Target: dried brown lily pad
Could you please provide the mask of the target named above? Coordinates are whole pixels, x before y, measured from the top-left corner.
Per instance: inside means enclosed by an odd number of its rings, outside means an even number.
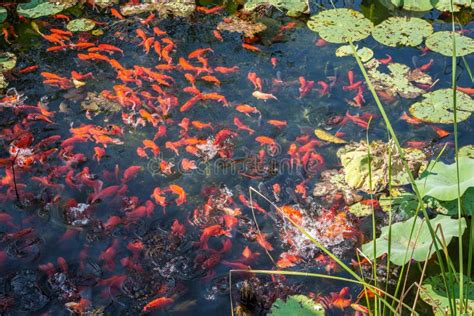
[[[425,85],[433,85],[432,77],[418,69],[411,69],[406,65],[398,63],[392,63],[387,66],[391,74],[381,72],[379,69],[380,63],[377,59],[373,59],[365,64],[368,75],[374,87],[378,91],[382,91],[394,97],[398,95],[404,98],[412,99],[417,97],[426,92],[414,84]]]
[[[221,31],[225,31],[243,33],[245,37],[252,37],[256,34],[266,29],[266,25],[261,23],[244,20],[236,17],[232,17],[221,22],[217,25],[217,29]]]
[[[136,5],[126,5],[121,7],[120,10],[123,15],[127,16],[144,13],[152,11],[157,11],[161,15],[165,16],[170,14],[176,16],[186,17],[193,13],[196,7],[195,1],[189,0],[163,0],[153,3],[148,3]]]
[[[369,147],[365,141],[351,143],[338,150],[337,155],[340,159],[343,166],[345,181],[350,188],[368,193],[374,193],[382,191],[386,188],[389,182],[389,161],[391,161],[391,180],[392,186],[397,186],[404,185],[409,183],[409,177],[405,169],[399,152],[393,141],[387,143],[380,141],[373,141],[370,145],[370,158],[369,155]],[[426,168],[427,163],[426,156],[422,151],[412,148],[408,148],[404,150],[405,157],[412,173],[417,174]],[[370,162],[370,176],[369,175],[369,160]]]
[[[81,108],[86,111],[95,112],[105,112],[103,111],[112,112],[118,112],[122,110],[121,106],[117,103],[109,100],[102,96],[102,95],[91,92],[88,92],[87,95],[81,103]]]
[[[362,196],[358,195],[355,190],[348,186],[344,178],[344,174],[343,170],[329,169],[331,170],[326,170],[321,173],[320,179],[316,184],[313,189],[313,196],[318,197],[323,197],[329,202],[333,202],[332,199],[336,199],[338,194],[342,194],[344,201],[347,205],[351,205],[358,202],[362,200]]]

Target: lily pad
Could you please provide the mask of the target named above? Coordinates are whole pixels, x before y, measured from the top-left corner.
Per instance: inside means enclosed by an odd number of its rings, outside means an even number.
[[[3,53],[0,53],[0,73],[11,70],[15,67],[17,60],[17,58],[13,53],[7,52]]]
[[[390,261],[397,265],[403,265],[412,260],[421,262],[431,258],[435,251],[432,238],[425,220],[415,216],[405,221],[396,223],[391,225],[391,234]],[[437,235],[442,240],[449,244],[453,237],[459,237],[458,225],[461,220],[461,237],[466,227],[466,223],[464,218],[458,219],[453,219],[449,216],[439,215],[434,218],[429,220],[433,228],[438,228]],[[384,254],[388,253],[389,226],[382,227],[380,236],[376,240],[376,247],[375,256],[379,257]],[[374,259],[374,242],[372,241],[362,245],[362,251],[369,259]],[[414,228],[411,240],[409,239],[411,230],[414,224]]]
[[[259,7],[263,5],[271,5],[275,7],[280,10],[284,10],[287,11],[287,15],[292,16],[298,16],[302,14],[306,14],[309,13],[309,6],[307,0],[250,0],[245,3],[244,8],[245,11],[254,11]]]
[[[431,9],[433,8],[432,0],[381,0],[381,3],[385,6],[391,9],[396,8],[405,10],[410,11],[422,11],[420,12],[432,10]]]
[[[371,33],[373,26],[372,22],[364,17],[361,13],[350,9],[341,8],[339,9],[334,9],[323,11],[320,13],[311,17],[307,23],[308,27],[312,30],[319,33],[320,36],[325,40],[332,43],[347,43],[351,41],[358,41],[367,38]]]
[[[147,3],[135,5],[125,5],[120,8],[121,13],[126,16],[144,13],[156,10],[159,14],[165,16],[170,14],[177,16],[184,17],[188,16],[193,13],[196,7],[195,1],[191,0],[162,0],[157,3]]]
[[[474,145],[467,145],[460,148],[458,154],[459,157],[467,157],[473,159],[474,159]]]
[[[461,202],[461,212],[464,216],[465,215],[471,216],[474,212],[473,213],[474,207],[474,188],[472,187],[468,189],[467,189],[465,193],[462,195]],[[443,209],[446,210],[446,214],[450,215],[454,215],[458,214],[458,203],[457,198],[456,200],[450,201],[441,201],[439,202]]]
[[[84,32],[92,30],[96,25],[96,23],[92,20],[84,18],[79,18],[81,19],[76,19],[72,20],[68,23],[66,27],[69,31],[74,32]]]
[[[451,11],[451,1],[453,2],[453,12],[457,12],[461,10],[463,8],[467,8],[472,7],[473,3],[471,0],[440,0],[436,3],[435,8],[441,11]]]
[[[8,13],[6,9],[2,7],[0,7],[0,23],[1,23],[6,20],[6,19],[8,15]]]
[[[418,205],[418,201],[415,195],[400,188],[392,188],[389,195],[382,193],[379,199],[379,204],[383,211],[388,212],[399,214],[406,216],[405,218],[410,217],[416,214],[417,209]]]
[[[435,316],[442,316],[450,314],[450,307],[448,295],[441,275],[430,277],[425,280],[420,288],[420,297],[423,301],[432,306],[433,312]],[[468,301],[463,302],[464,312],[462,315],[472,315],[474,312],[474,283],[468,276],[464,276],[463,279],[465,292],[469,285],[469,293],[464,293],[464,297]],[[452,280],[454,280],[454,284],[451,284],[450,288],[455,292],[450,294],[452,300],[454,297],[456,302],[454,304],[459,312],[460,303],[459,298],[459,282],[460,280],[459,275],[452,275]]]
[[[373,141],[370,145],[370,160],[368,153],[369,147],[365,141],[357,143],[351,143],[338,150],[337,155],[340,159],[344,169],[345,181],[351,188],[369,193],[374,193],[379,192],[385,189],[389,182],[389,155],[391,155],[391,181],[393,186],[397,186],[404,185],[409,183],[409,178],[406,172],[397,148],[392,141],[385,143],[381,141]],[[404,149],[407,162],[412,172],[416,173],[424,168],[426,163],[426,155],[418,149],[408,148]],[[370,161],[370,168],[371,178],[369,175],[369,159]]]
[[[357,54],[363,63],[364,63],[372,59],[374,55],[374,53],[372,49],[365,47],[360,48],[362,49],[357,49],[357,46],[356,49]],[[349,45],[343,45],[336,50],[336,56],[338,57],[351,56],[353,55],[353,51],[351,46]]]
[[[430,196],[441,201],[450,201],[458,198],[458,187],[457,180],[456,163],[454,163],[449,165],[439,161],[437,162],[431,161],[425,173],[420,179],[416,180],[417,187],[422,197]],[[462,196],[469,187],[474,187],[474,160],[466,157],[459,157],[459,178],[460,195]]]
[[[387,66],[390,72],[390,74],[379,71],[380,62],[376,59],[373,59],[365,64],[368,75],[374,87],[378,91],[382,91],[392,96],[396,96],[398,95],[404,98],[415,98],[424,93],[426,91],[414,85],[415,84],[432,85],[432,78],[428,75],[418,69],[411,69],[406,65],[398,63],[391,63]]]
[[[435,123],[450,124],[454,123],[454,117],[452,109],[453,107],[453,93],[451,89],[440,89],[423,95],[423,100],[415,103],[410,106],[409,111],[413,116],[423,121],[431,123]],[[467,94],[460,91],[456,91],[457,107],[457,121],[460,122],[468,119],[474,111],[474,100]]]
[[[346,205],[351,205],[357,202],[362,200],[362,196],[357,194],[356,190],[348,186],[344,179],[344,174],[343,170],[328,169],[322,172],[319,180],[315,185],[313,189],[313,196],[317,197],[321,197],[327,199],[335,198],[337,195],[337,193],[341,193],[343,198]],[[328,201],[331,203],[332,201]]]
[[[421,44],[425,38],[433,33],[433,29],[431,24],[420,18],[394,17],[390,17],[375,27],[372,32],[374,39],[383,44],[391,47],[402,46],[417,46]]]
[[[324,307],[320,303],[316,303],[315,301],[308,297],[303,295],[292,295],[287,298],[286,302],[281,299],[277,299],[273,304],[270,311],[269,315],[276,316],[286,316],[290,315],[307,316],[313,316],[317,315],[324,316],[325,312]]]
[[[26,3],[18,4],[17,9],[17,13],[22,16],[33,19],[45,16],[53,15],[58,13],[75,4],[73,3],[64,3],[59,1],[53,2],[46,0],[32,0]]]
[[[217,29],[223,31],[243,33],[247,37],[252,37],[256,34],[266,29],[266,25],[261,23],[244,20],[237,17],[231,17],[221,22],[217,25]]]
[[[348,211],[352,214],[357,217],[364,217],[372,214],[373,207],[372,206],[367,204],[363,204],[360,202],[357,203],[352,205],[348,208]]]
[[[470,54],[474,52],[474,39],[457,33],[452,33],[451,31],[439,31],[441,32],[436,32],[429,36],[426,41],[426,46],[431,50],[440,54],[451,57],[453,54],[453,41],[452,36],[454,35],[456,46],[456,57],[464,56]]]

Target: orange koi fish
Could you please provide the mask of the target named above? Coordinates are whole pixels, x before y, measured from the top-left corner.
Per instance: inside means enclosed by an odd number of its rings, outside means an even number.
[[[298,257],[294,255],[292,255],[286,252],[285,252],[280,255],[280,259],[278,260],[276,264],[279,268],[284,269],[295,266],[297,263],[301,261],[301,258]]]
[[[239,104],[241,105],[237,105],[235,108],[237,111],[245,114],[248,116],[250,116],[249,113],[253,113],[261,115],[260,111],[255,107],[245,104]]]
[[[253,45],[245,43],[242,43],[242,47],[247,50],[254,52],[261,52],[261,49]]]
[[[157,37],[158,35],[158,37],[167,35],[167,33],[159,28],[160,27],[155,26],[154,28],[153,26],[153,32]]]
[[[443,138],[449,136],[450,134],[449,132],[441,128],[434,126],[432,126],[432,127],[436,133],[440,138]]]
[[[136,174],[142,170],[142,167],[140,166],[129,166],[124,172],[122,180],[122,183],[124,183],[132,179]]]
[[[166,199],[164,195],[163,197],[163,191],[158,187],[156,187],[153,192],[151,197],[154,199],[157,204],[163,207],[164,207],[168,204],[166,204]]]
[[[261,145],[275,145],[277,144],[275,140],[272,138],[265,136],[259,136],[254,139]]]
[[[171,227],[171,233],[176,236],[181,237],[182,237],[185,235],[186,231],[185,226],[178,221],[178,219],[175,219]]]
[[[183,188],[177,185],[176,185],[173,184],[169,186],[169,190],[174,193],[178,195],[178,198],[176,199],[176,203],[178,206],[181,205],[186,202],[186,193]]]
[[[218,86],[220,86],[221,83],[219,79],[218,80],[215,76],[209,75],[205,75],[207,76],[203,76],[199,78],[201,79],[208,82],[213,83]]]
[[[205,54],[208,52],[209,52],[213,53],[214,51],[210,48],[200,48],[195,50],[189,54],[188,55],[188,59],[196,58]]]
[[[234,117],[233,121],[234,125],[236,125],[239,130],[243,130],[248,132],[251,136],[255,131],[243,123],[236,117]]]
[[[203,95],[200,93],[198,94],[197,94],[191,98],[182,105],[180,109],[180,112],[184,112],[191,108],[191,107],[199,101],[203,99]]]
[[[140,21],[141,24],[146,25],[147,25],[152,22],[155,17],[155,15],[156,14],[152,13],[144,20]]]
[[[138,28],[137,30],[136,28],[136,33],[138,37],[142,39],[142,42],[138,45],[140,46],[144,44],[147,39],[147,37],[144,31],[143,30]]]
[[[274,249],[272,245],[267,241],[265,235],[261,234],[263,233],[258,233],[260,234],[257,234],[256,240],[259,245],[265,249],[269,251],[272,251]]]
[[[213,68],[215,71],[223,74],[232,73],[239,71],[239,67],[238,66],[228,67],[219,67],[221,66]]]
[[[155,157],[160,153],[160,149],[152,140],[146,139],[142,142],[144,146],[144,148],[146,148],[151,149],[153,153],[154,157]]]
[[[474,96],[474,88],[462,87],[457,87],[456,89],[459,91],[466,93],[472,96]]]
[[[211,8],[207,8],[202,6],[197,6],[196,9],[196,11],[206,14],[213,14],[218,12],[224,8],[224,6],[216,6]]]
[[[224,39],[223,38],[221,34],[218,30],[213,30],[212,32],[215,38],[220,41],[223,42]]]
[[[120,20],[126,19],[115,9],[113,7],[111,10],[111,14],[116,18]]]
[[[197,167],[196,164],[194,160],[190,160],[185,158],[181,161],[181,166],[184,171],[194,170],[198,168]]]
[[[148,312],[155,309],[161,309],[173,303],[174,301],[173,299],[165,297],[160,297],[151,301],[144,306],[142,310],[144,312]]]
[[[277,127],[279,128],[283,128],[283,127],[287,126],[287,121],[273,120],[268,120],[267,123]]]
[[[247,76],[247,79],[254,85],[254,89],[259,91],[262,90],[262,83],[261,78],[259,78],[255,72],[249,72]]]
[[[206,128],[208,128],[213,129],[212,124],[213,123],[209,123],[211,122],[206,123],[199,121],[192,121],[191,124],[196,128],[200,130]]]
[[[419,119],[414,117],[409,116],[406,112],[403,112],[402,116],[400,118],[410,124],[417,125],[417,124],[421,124],[424,122]]]

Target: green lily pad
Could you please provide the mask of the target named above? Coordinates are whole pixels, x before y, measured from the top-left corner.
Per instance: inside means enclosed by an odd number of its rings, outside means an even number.
[[[461,157],[467,157],[473,159],[474,159],[474,145],[467,145],[462,147],[461,147],[458,152],[458,156]]]
[[[63,3],[59,1],[53,2],[46,0],[31,0],[30,2],[19,4],[17,7],[17,13],[22,16],[33,19],[45,16],[53,15],[58,13],[73,5],[69,3]]]
[[[450,307],[448,295],[441,275],[426,278],[420,289],[420,297],[423,301],[432,306],[433,312],[435,316],[444,316],[450,314]],[[474,282],[467,276],[463,276],[464,290],[464,298],[467,299],[467,304],[463,301],[464,314],[459,315],[472,315],[474,312]],[[460,282],[459,274],[455,275],[452,274],[452,280],[454,280],[454,284],[451,284],[450,288],[454,289],[454,293],[450,293],[451,301],[454,297],[455,301],[454,305],[459,313],[461,304],[459,298],[459,280]],[[469,292],[466,291],[469,284]]]
[[[410,106],[409,111],[413,116],[423,121],[431,123],[435,123],[450,124],[454,123],[454,117],[452,109],[453,107],[453,93],[451,89],[440,89],[423,95],[423,100],[415,103]],[[474,100],[467,94],[456,90],[457,108],[457,121],[460,122],[468,119],[474,111]]]
[[[424,93],[426,91],[414,85],[416,84],[432,85],[432,79],[430,76],[418,69],[411,69],[406,65],[398,63],[390,63],[387,67],[391,73],[384,73],[379,70],[380,63],[377,59],[373,59],[366,64],[366,66],[368,75],[374,87],[378,91],[382,91],[394,97],[399,95],[404,98],[415,98]]]
[[[433,29],[431,24],[422,19],[418,18],[395,17],[391,17],[381,23],[374,28],[372,32],[374,39],[383,44],[391,47],[402,46],[417,46],[421,44],[425,38],[433,33]]]
[[[404,167],[397,148],[392,141],[388,143],[380,141],[373,141],[370,145],[370,170],[371,178],[369,175],[369,164],[368,147],[367,142],[363,141],[358,143],[351,143],[338,150],[337,155],[340,159],[344,170],[345,180],[349,187],[369,193],[374,193],[379,192],[385,189],[389,182],[389,156],[391,153],[391,181],[393,186],[397,186],[404,185],[409,183],[409,178]],[[423,169],[426,164],[426,155],[417,149],[407,148],[404,151],[407,162],[413,172]]]
[[[273,304],[270,311],[269,315],[276,316],[286,316],[290,315],[307,316],[316,316],[314,315],[324,316],[325,312],[324,308],[321,304],[317,303],[309,297],[302,295],[292,295],[287,298],[286,302],[281,299],[277,299]]]
[[[0,72],[2,73],[6,71],[12,70],[15,66],[17,61],[17,58],[13,53],[7,52],[3,53],[0,53]]]
[[[468,189],[467,189],[465,193],[462,195],[461,202],[461,212],[464,216],[465,215],[471,216],[474,212],[473,213],[474,205],[474,188],[472,187]],[[442,207],[442,208],[446,210],[446,214],[450,215],[454,215],[458,214],[458,203],[457,198],[456,200],[450,201],[441,201],[439,202]]]
[[[374,55],[374,53],[372,49],[365,47],[360,48],[362,49],[358,49],[356,46],[356,50],[357,54],[363,63],[364,63],[372,59]],[[337,49],[335,53],[337,57],[353,56],[353,51],[351,46],[349,45],[343,45]]]
[[[0,23],[1,23],[6,20],[7,16],[8,16],[8,12],[7,11],[4,7],[0,7]]]
[[[348,211],[352,214],[357,217],[364,217],[372,214],[373,207],[371,205],[363,204],[360,202],[357,203],[350,206],[349,205]]]
[[[253,11],[260,6],[265,5],[271,5],[275,7],[280,10],[285,10],[289,16],[298,16],[302,14],[306,14],[309,13],[309,6],[307,0],[250,0],[245,3],[244,8],[245,11]]]
[[[379,198],[379,204],[383,211],[388,212],[405,215],[405,218],[410,217],[416,214],[417,209],[418,205],[418,201],[416,197],[413,193],[407,192],[400,188],[392,188],[391,193],[389,196],[383,193],[381,195]]]
[[[76,19],[69,21],[66,27],[68,31],[75,32],[89,31],[93,29],[96,25],[96,23],[92,20],[84,18],[78,18],[80,19]]]
[[[430,196],[441,201],[449,201],[457,199],[458,195],[458,187],[457,180],[456,163],[451,164],[449,165],[439,161],[437,162],[431,161],[426,171],[416,182],[421,197]],[[474,160],[466,157],[459,157],[459,179],[460,195],[462,196],[467,189],[474,186]]]
[[[410,11],[422,11],[420,12],[432,10],[431,9],[433,8],[432,0],[380,0],[383,5],[391,9],[396,8],[405,10]]]
[[[473,3],[471,0],[440,0],[436,3],[435,8],[441,11],[451,11],[451,1],[453,2],[453,12],[457,12],[461,10],[463,8],[467,8],[472,7]]]
[[[323,11],[318,14],[311,17],[307,23],[308,27],[313,31],[318,32],[321,37],[325,40],[332,43],[347,43],[351,41],[358,41],[367,38],[371,33],[373,26],[372,22],[364,17],[361,13],[350,9],[340,8],[342,9],[334,9]]]
[[[426,41],[426,45],[429,49],[433,51],[449,57],[453,56],[453,45],[452,34],[454,34],[455,41],[456,45],[456,57],[464,56],[470,54],[474,52],[474,39],[457,33],[453,33],[450,31],[439,31],[441,32],[436,32],[429,36]]]
[[[403,265],[412,260],[421,262],[431,258],[435,251],[432,238],[425,220],[415,216],[405,221],[396,223],[391,225],[391,234],[390,261],[397,265]],[[453,237],[459,237],[458,226],[460,219],[461,223],[461,236],[467,226],[464,218],[458,219],[453,219],[449,216],[439,215],[429,221],[434,228],[438,227],[437,236],[448,244],[450,243]],[[389,226],[386,226],[381,229],[381,234],[376,240],[376,249],[375,256],[379,257],[384,254],[388,253]],[[369,259],[374,259],[374,242],[372,241],[362,245],[362,251]],[[411,230],[413,224],[415,225],[411,240],[409,239]]]

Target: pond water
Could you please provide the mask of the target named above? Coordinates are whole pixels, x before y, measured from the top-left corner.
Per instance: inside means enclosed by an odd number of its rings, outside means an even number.
[[[350,287],[346,297],[356,298],[362,288],[344,282],[292,276],[271,276],[239,272],[229,277],[229,269],[276,269],[275,263],[283,269],[346,275],[279,214],[273,205],[248,188],[253,188],[275,204],[295,211],[293,219],[303,220],[320,241],[349,265],[354,258],[354,249],[371,238],[370,218],[358,218],[345,212],[340,200],[313,196],[313,189],[322,171],[341,167],[335,152],[342,146],[316,138],[314,130],[319,128],[348,142],[365,140],[370,119],[369,139],[387,139],[387,130],[368,88],[348,89],[350,77],[364,81],[353,57],[335,57],[338,45],[324,42],[306,26],[306,18],[291,18],[273,9],[261,13],[258,20],[268,26],[249,49],[244,47],[241,33],[221,31],[222,40],[216,38],[216,27],[233,9],[221,10],[209,15],[198,11],[186,18],[155,18],[145,22],[148,12],[121,20],[88,7],[75,13],[99,22],[100,36],[82,31],[67,37],[68,48],[52,50],[53,44],[36,33],[25,22],[17,21],[15,27],[19,37],[9,45],[2,41],[2,49],[17,54],[17,66],[7,77],[10,90],[2,102],[0,121],[0,234],[0,309],[7,315],[39,314],[66,315],[73,308],[114,315],[139,314],[147,303],[160,296],[174,301],[149,312],[159,315],[230,315],[232,297],[234,307],[240,304],[254,314],[266,314],[274,300],[291,294],[324,295]],[[419,147],[434,158],[447,143],[443,160],[452,161],[452,125],[413,124],[402,118],[414,100],[385,96],[385,107],[404,147]],[[432,77],[434,89],[451,87],[451,58],[417,47],[388,49],[370,37],[356,44],[373,49],[376,59],[391,58],[414,69],[432,63],[423,69]],[[377,23],[385,17],[387,12],[372,10],[366,2],[337,1],[335,6],[358,9]],[[458,60],[458,86],[473,87],[466,65],[473,66],[473,55]],[[66,30],[64,19],[45,17],[35,21],[43,33],[50,34],[50,29]],[[459,146],[472,144],[472,117],[459,125]],[[438,11],[424,15],[436,31],[451,29]],[[78,43],[111,44],[122,51],[106,47],[96,52],[109,60],[88,54],[86,45],[73,46]],[[313,13],[330,6],[330,2],[311,2]],[[463,24],[466,35],[473,31],[474,23]],[[156,51],[153,42],[161,44],[161,60]],[[169,47],[170,63],[163,54],[163,47]],[[342,310],[333,307],[331,314],[345,314]],[[154,41],[142,40],[139,30]],[[37,64],[33,71],[18,71]],[[436,128],[442,128],[449,133],[448,137]],[[63,77],[57,80],[46,72]],[[164,33],[154,34],[154,26]],[[251,202],[257,207],[252,215]]]

